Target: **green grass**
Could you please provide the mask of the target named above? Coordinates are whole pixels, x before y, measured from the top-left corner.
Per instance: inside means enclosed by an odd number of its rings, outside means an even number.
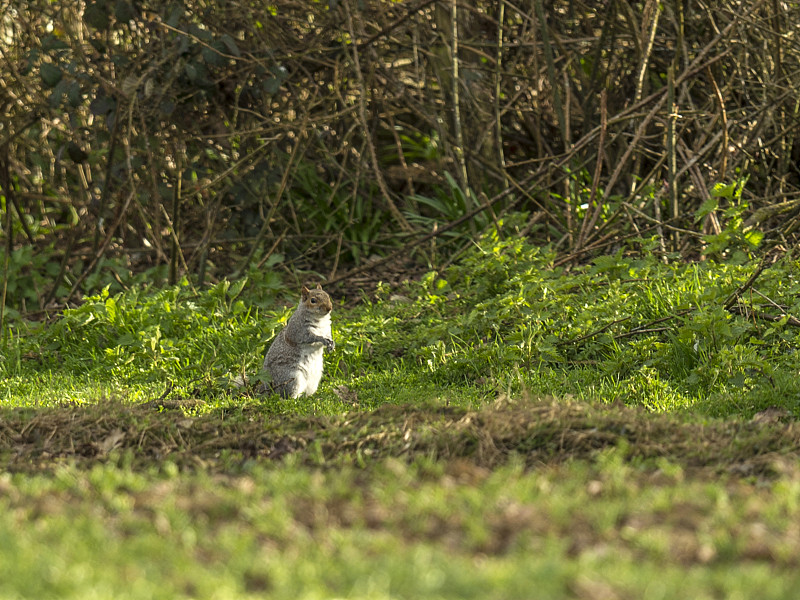
[[[384,286],[358,305],[333,291],[335,352],[326,356],[326,374],[317,396],[287,401],[253,394],[266,346],[293,310],[293,293],[280,300],[255,282],[223,283],[199,292],[189,285],[92,297],[48,324],[14,322],[0,351],[0,540],[0,598],[530,598],[651,598],[792,598],[798,591],[800,483],[800,358],[794,317],[800,316],[800,264],[788,255],[746,285],[756,263],[662,264],[654,259],[611,255],[583,268],[554,268],[546,250],[489,236],[447,271],[395,289]],[[243,388],[232,384],[237,375],[249,380]]]
[[[336,306],[333,326],[338,348],[327,360],[327,376],[316,399],[290,405],[292,410],[335,413],[348,408],[435,401],[468,406],[481,405],[502,393],[571,396],[592,401],[620,401],[658,411],[692,408],[711,415],[750,415],[771,405],[796,413],[799,390],[798,329],[788,317],[800,314],[799,264],[788,257],[767,270],[726,310],[725,301],[747,280],[757,265],[703,263],[665,266],[654,260],[605,257],[586,268],[566,272],[549,266],[551,256],[524,243],[489,240],[440,277],[434,273],[398,292],[380,288],[375,299],[351,309]],[[198,293],[186,285],[171,289],[96,296],[49,325],[19,324],[5,345],[1,367],[0,399],[8,405],[50,405],[66,402],[89,402],[98,397],[120,397],[132,402],[148,400],[172,389],[173,396],[201,398],[212,408],[227,396],[233,375],[243,376],[256,383],[267,343],[290,315],[294,300],[265,309],[248,300],[262,293],[242,280],[234,287],[224,283]]]
[[[800,488],[796,466],[785,483],[755,486],[739,482],[691,477],[665,459],[657,470],[631,466],[612,448],[592,463],[580,461],[531,470],[516,461],[490,471],[467,462],[431,462],[421,457],[410,464],[390,458],[363,468],[309,469],[290,460],[273,467],[254,463],[238,474],[185,473],[169,463],[138,473],[100,464],[87,470],[60,467],[50,475],[5,475],[0,478],[0,532],[8,542],[0,547],[0,597],[229,598],[530,598],[534,588],[538,597],[560,598],[633,597],[664,598],[791,598],[800,585],[797,569]]]

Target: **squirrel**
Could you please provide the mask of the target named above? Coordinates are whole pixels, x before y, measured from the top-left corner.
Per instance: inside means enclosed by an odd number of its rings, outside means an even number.
[[[277,335],[269,348],[262,367],[270,372],[272,385],[265,384],[261,388],[262,392],[271,390],[280,394],[284,398],[297,398],[304,394],[311,396],[316,392],[323,373],[323,350],[334,351],[335,343],[332,338],[331,319],[332,303],[330,297],[319,285],[311,291],[306,286],[302,287],[300,303],[286,325]]]

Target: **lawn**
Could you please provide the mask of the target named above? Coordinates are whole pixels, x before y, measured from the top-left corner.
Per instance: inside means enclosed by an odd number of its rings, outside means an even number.
[[[336,352],[326,357],[326,376],[316,397],[285,401],[253,394],[266,345],[292,312],[293,294],[276,295],[245,279],[200,290],[190,285],[97,295],[45,324],[15,322],[0,358],[0,539],[0,598],[50,598],[787,598],[800,592],[800,427],[796,423],[800,390],[798,264],[790,255],[770,264],[741,260],[665,265],[651,257],[605,256],[582,268],[556,268],[546,250],[489,236],[447,271],[356,298],[333,294]]]

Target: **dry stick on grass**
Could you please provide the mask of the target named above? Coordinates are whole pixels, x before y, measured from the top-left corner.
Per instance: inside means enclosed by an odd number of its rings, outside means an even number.
[[[646,324],[635,328],[627,332],[621,333],[614,337],[615,340],[644,334],[664,331],[674,329],[674,327],[666,327],[654,328],[654,326],[667,321],[684,316],[696,310],[694,307],[687,309],[682,309],[674,314],[651,321]]]
[[[759,296],[766,300],[771,305],[781,312],[780,316],[769,315],[765,315],[761,313],[757,313],[753,310],[752,316],[755,318],[762,319],[775,322],[785,318],[787,319],[787,324],[795,326],[800,326],[800,320],[790,315],[786,314],[785,308],[779,305],[764,294],[755,289],[751,288],[751,292],[755,292]],[[739,307],[737,305],[731,308],[734,309]]]
[[[768,315],[736,306],[737,299],[745,292],[750,289],[761,274],[775,262],[774,255],[766,255],[752,275],[727,298],[722,307],[729,312],[742,315],[747,317],[752,316],[760,319],[775,322],[787,317],[787,324],[800,327],[800,320],[785,314],[780,316]],[[633,336],[659,332],[671,329],[671,327],[653,328],[654,325],[683,316],[698,309],[694,308],[680,310],[675,314],[660,318],[627,332],[618,335],[613,339],[621,339]]]
[[[734,305],[728,309],[731,313],[740,315],[746,318],[751,318],[771,322],[779,322],[784,319],[786,319],[785,324],[796,327],[800,327],[800,320],[793,316],[785,314],[779,315],[773,315],[760,312],[746,307],[742,307],[738,305]]]

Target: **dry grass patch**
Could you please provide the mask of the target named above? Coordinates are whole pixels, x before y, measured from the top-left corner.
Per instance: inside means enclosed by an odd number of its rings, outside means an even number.
[[[575,459],[590,459],[606,448],[619,448],[627,461],[647,461],[665,457],[684,468],[708,469],[740,476],[767,476],[777,474],[800,456],[800,424],[773,419],[697,421],[696,417],[650,413],[640,409],[563,401],[503,401],[479,410],[430,406],[420,407],[386,405],[372,411],[329,416],[303,416],[267,414],[257,405],[248,405],[238,411],[193,417],[180,410],[156,410],[153,405],[130,405],[108,402],[90,406],[4,411],[0,414],[0,460],[4,468],[14,471],[37,471],[65,462],[83,465],[119,460],[140,469],[168,459],[180,466],[230,470],[246,461],[276,461],[290,455],[309,464],[365,464],[381,458],[394,457],[409,461],[421,456],[435,460],[460,461],[488,470],[515,458],[531,468]]]

